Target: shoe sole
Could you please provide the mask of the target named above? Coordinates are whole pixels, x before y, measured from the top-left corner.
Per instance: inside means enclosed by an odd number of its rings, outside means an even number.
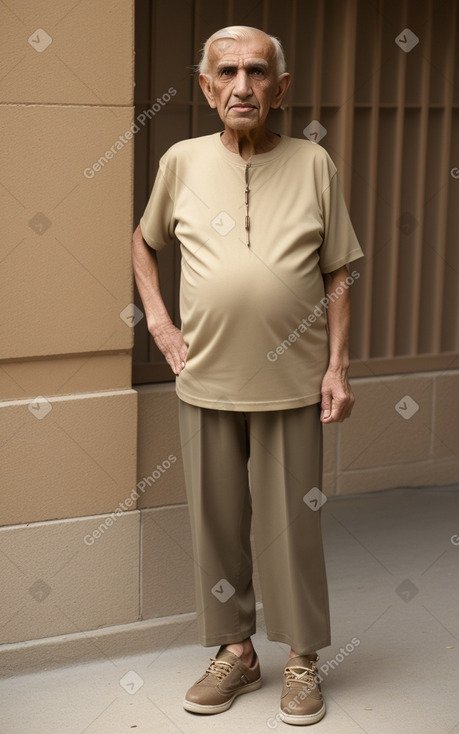
[[[204,714],[217,714],[229,709],[236,697],[242,694],[250,692],[259,689],[262,685],[262,678],[259,679],[237,690],[229,700],[221,704],[215,705],[205,705],[191,702],[186,699],[183,702],[183,707],[190,712]]]
[[[321,720],[324,716],[326,712],[325,702],[320,710],[316,714],[304,715],[303,716],[299,715],[289,714],[279,709],[279,715],[282,721],[289,724],[302,726],[316,723]]]

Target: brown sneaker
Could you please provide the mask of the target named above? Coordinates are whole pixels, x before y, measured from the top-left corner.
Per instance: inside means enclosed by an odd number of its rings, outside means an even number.
[[[216,714],[227,710],[238,695],[261,688],[262,682],[258,658],[256,655],[254,665],[248,668],[239,657],[224,648],[220,648],[215,659],[211,659],[211,663],[204,674],[186,693],[183,705],[187,711],[204,714]]]
[[[325,714],[325,705],[321,693],[316,664],[319,658],[316,654],[290,658],[284,669],[284,682],[281,696],[280,717],[285,723],[296,725],[306,725],[318,722]]]

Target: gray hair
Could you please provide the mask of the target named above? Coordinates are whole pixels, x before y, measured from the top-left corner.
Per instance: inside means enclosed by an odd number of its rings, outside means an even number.
[[[201,60],[198,66],[198,72],[204,74],[209,74],[209,65],[208,61],[209,49],[212,43],[221,39],[231,39],[239,41],[249,41],[253,31],[264,32],[252,27],[244,26],[230,26],[217,31],[207,39],[202,50]],[[274,52],[278,77],[286,71],[286,62],[283,49],[279,39],[268,34],[265,34],[270,41]]]

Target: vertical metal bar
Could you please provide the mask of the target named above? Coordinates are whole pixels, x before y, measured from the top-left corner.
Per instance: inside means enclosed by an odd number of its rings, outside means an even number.
[[[422,262],[424,229],[423,216],[425,195],[429,113],[430,71],[431,66],[428,60],[431,56],[433,12],[432,0],[429,0],[428,14],[429,18],[423,38],[423,44],[424,52],[422,56],[421,79],[420,137],[418,155],[418,168],[415,182],[416,190],[415,216],[420,224],[413,233],[415,240],[412,276],[413,282],[413,291],[411,295],[411,308],[409,333],[403,335],[403,339],[408,348],[408,354],[415,356],[418,352],[418,339],[420,320],[421,292],[422,288]]]
[[[194,74],[192,85],[191,112],[190,119],[190,137],[195,137],[199,134],[198,127],[198,101],[201,95],[201,92],[198,81],[198,75]],[[199,19],[201,16],[201,0],[196,0],[193,4],[193,26],[192,30],[193,36],[193,48],[198,49],[200,41],[199,32]],[[192,59],[190,63],[194,63]]]
[[[447,217],[449,185],[440,188],[435,245],[435,251],[437,255],[437,266],[432,278],[432,296],[431,307],[433,311],[432,320],[433,332],[431,336],[432,351],[439,354],[442,350],[442,328],[444,308],[445,292],[446,248],[447,234]],[[442,135],[438,181],[439,188],[442,182],[449,180],[454,90],[453,79],[458,85],[459,79],[455,80],[455,62],[457,38],[456,31],[458,19],[458,13],[457,2],[454,2],[450,27],[450,34],[447,45],[448,52],[444,85],[444,97]]]
[[[226,14],[227,20],[226,19],[227,26],[230,26],[234,24],[234,4],[233,0],[227,0],[227,6],[226,10],[227,10]]]
[[[269,0],[263,0],[262,7],[262,24],[261,29],[265,31],[266,32],[268,32],[269,24]]]
[[[150,105],[154,97],[154,85],[156,66],[156,60],[157,50],[155,44],[157,20],[156,15],[156,4],[153,3],[150,7],[150,34],[151,42],[149,51],[150,53],[149,76],[148,95],[148,105]],[[147,143],[148,149],[149,171],[149,189],[151,192],[156,175],[156,165],[154,128],[151,122],[148,126],[148,138]],[[144,323],[142,327],[144,330],[144,336],[147,353],[147,361],[151,363],[157,359],[157,352],[155,353],[156,346],[152,337],[147,328],[146,319],[143,319]]]
[[[314,80],[312,106],[313,104],[312,119],[316,119],[320,121],[321,97],[322,77],[323,50],[324,46],[325,0],[319,0],[317,12],[316,25],[316,44],[314,49],[314,53],[312,75]]]
[[[150,105],[153,99],[154,91],[154,84],[156,65],[156,55],[157,51],[155,47],[155,40],[157,20],[156,17],[156,7],[154,3],[150,8],[150,15],[149,19],[150,25],[150,36],[151,40],[149,52],[149,69],[148,92],[148,104]],[[150,152],[149,159],[149,190],[151,190],[156,174],[156,166],[154,166],[154,158],[151,154],[151,151],[154,150],[154,137],[152,133],[153,129],[152,123],[148,127],[148,140],[147,144]]]
[[[346,202],[350,205],[352,166],[353,130],[354,120],[354,90],[355,68],[356,31],[357,21],[357,0],[348,0],[346,4],[343,53],[343,76],[342,95],[339,112],[340,122],[340,154],[345,165],[341,169],[341,181]]]
[[[290,56],[290,65],[293,70],[294,67],[296,56],[297,11],[297,0],[291,0],[290,11],[290,25],[289,34]],[[291,135],[293,126],[293,103],[286,105],[283,118],[283,134],[289,136]],[[294,98],[294,93],[295,75],[293,75],[288,95],[293,100]]]
[[[371,358],[372,315],[373,307],[372,297],[374,272],[373,264],[376,227],[377,193],[378,158],[379,117],[381,70],[382,36],[383,19],[380,4],[377,14],[377,24],[373,52],[373,68],[376,70],[372,78],[369,141],[370,152],[368,170],[368,189],[367,214],[365,236],[365,277],[363,285],[362,346],[362,359],[367,360]]]
[[[391,199],[393,216],[391,231],[391,241],[388,249],[389,281],[387,285],[387,297],[388,319],[385,337],[384,357],[395,357],[395,351],[397,306],[397,287],[399,272],[398,265],[400,241],[400,230],[397,222],[399,218],[402,196],[403,143],[404,129],[404,114],[406,79],[406,54],[402,52],[399,56],[397,97],[396,106],[396,124],[394,144],[394,165],[392,190],[393,194]],[[407,0],[403,0],[402,11],[401,28],[406,27],[407,19]]]

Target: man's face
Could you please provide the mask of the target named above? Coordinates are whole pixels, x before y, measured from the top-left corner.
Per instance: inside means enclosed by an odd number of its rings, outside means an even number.
[[[216,109],[225,127],[238,130],[247,130],[263,126],[270,108],[279,107],[290,82],[290,75],[286,73],[278,77],[274,53],[269,39],[261,34],[253,34],[249,41],[237,41],[230,39],[222,39],[214,42],[209,49],[209,75],[200,75],[201,87],[211,107]]]

